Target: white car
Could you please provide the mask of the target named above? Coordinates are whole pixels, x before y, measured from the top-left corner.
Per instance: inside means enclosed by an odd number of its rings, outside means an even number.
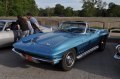
[[[9,27],[11,24],[16,22],[16,20],[0,20],[0,48],[3,47],[10,46],[11,45],[19,39],[20,35],[20,30],[16,29],[11,29],[11,27]],[[41,29],[42,32],[50,32],[53,30],[50,28],[42,26]]]
[[[3,47],[8,46],[15,42],[17,38],[18,34],[18,31],[16,30],[12,31],[14,30],[11,30],[9,26],[13,23],[17,21],[15,20],[0,20],[0,47]]]
[[[120,28],[118,28],[110,30],[109,34],[109,38],[120,38]]]

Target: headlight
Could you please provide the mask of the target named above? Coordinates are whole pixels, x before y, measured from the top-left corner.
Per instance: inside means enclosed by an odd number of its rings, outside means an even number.
[[[120,45],[119,45],[117,46],[116,47],[117,50],[120,54]]]

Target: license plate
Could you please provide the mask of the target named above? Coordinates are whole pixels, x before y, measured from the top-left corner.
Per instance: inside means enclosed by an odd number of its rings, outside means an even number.
[[[30,61],[34,61],[32,59],[32,56],[26,55],[25,56],[26,60]]]

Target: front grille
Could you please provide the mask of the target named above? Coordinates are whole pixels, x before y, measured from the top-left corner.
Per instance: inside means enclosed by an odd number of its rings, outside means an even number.
[[[19,49],[15,49],[15,51],[19,52],[17,53],[22,53],[24,56],[24,54],[29,55],[34,57],[43,59],[48,60],[52,60],[49,58],[44,56],[40,56],[31,52],[27,52]]]

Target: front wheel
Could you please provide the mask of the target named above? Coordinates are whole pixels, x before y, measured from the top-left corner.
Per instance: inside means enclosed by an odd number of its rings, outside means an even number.
[[[61,62],[61,66],[64,71],[67,71],[71,69],[74,65],[76,58],[76,50],[75,49],[71,49],[69,50],[64,54]]]

